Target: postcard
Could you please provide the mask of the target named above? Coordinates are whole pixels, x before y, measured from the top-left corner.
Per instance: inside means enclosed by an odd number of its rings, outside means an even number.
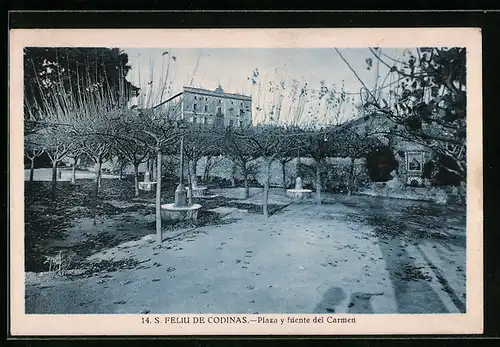
[[[12,336],[133,335],[293,335],[472,334],[483,332],[482,105],[481,31],[477,28],[327,28],[323,29],[16,29],[10,31],[9,183],[10,187],[10,315]]]

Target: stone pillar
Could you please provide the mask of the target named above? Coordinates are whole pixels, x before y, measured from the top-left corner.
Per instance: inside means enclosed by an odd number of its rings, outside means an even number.
[[[176,207],[183,207],[187,206],[187,192],[183,184],[179,184],[175,192],[175,196],[174,205]]]
[[[295,184],[295,188],[296,190],[300,190],[303,189],[302,185],[302,181],[300,177],[297,177],[296,180]]]
[[[144,182],[147,183],[151,182],[150,176],[150,172],[146,171],[144,175]]]

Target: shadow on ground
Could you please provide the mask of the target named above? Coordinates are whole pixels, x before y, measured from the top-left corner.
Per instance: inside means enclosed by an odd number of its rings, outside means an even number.
[[[414,202],[380,198],[370,199],[358,199],[354,202],[342,202],[362,210],[364,220],[372,227],[382,254],[394,289],[398,312],[403,313],[445,313],[449,312],[439,296],[430,284],[433,276],[425,269],[430,269],[460,312],[465,313],[465,305],[449,284],[442,272],[426,255],[419,245],[424,242],[429,242],[451,251],[450,245],[464,249],[465,255],[465,234],[460,234],[460,228],[454,225],[465,224],[465,212],[459,207],[442,206],[430,203]],[[372,313],[369,300],[366,296],[355,294],[355,298],[351,300],[349,312],[358,313]],[[429,267],[416,263],[415,258],[408,254],[407,247],[411,244],[416,248]],[[457,233],[449,232],[457,229]]]

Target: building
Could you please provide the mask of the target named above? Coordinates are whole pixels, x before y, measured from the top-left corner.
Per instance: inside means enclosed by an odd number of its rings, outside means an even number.
[[[183,90],[182,115],[184,120],[191,123],[212,125],[222,127],[243,127],[252,125],[252,97],[238,94],[225,93],[221,86],[220,86],[213,91],[205,89],[185,86]]]
[[[379,139],[380,142],[388,146],[392,151],[394,155],[394,159],[398,162],[398,166],[396,173],[399,179],[407,185],[416,186],[423,186],[425,183],[423,177],[425,163],[431,160],[433,156],[433,152],[428,148],[422,145],[390,134],[390,129],[397,125],[386,117],[378,115],[371,115],[357,118],[347,122],[342,127],[354,131],[363,137],[372,134]]]

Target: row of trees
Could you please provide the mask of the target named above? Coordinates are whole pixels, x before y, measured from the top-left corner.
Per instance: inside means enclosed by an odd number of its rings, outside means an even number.
[[[152,156],[156,156],[156,213],[158,242],[161,242],[160,204],[163,155],[179,153],[182,137],[183,151],[188,161],[189,185],[196,182],[196,164],[201,157],[222,154],[229,157],[242,172],[245,183],[245,192],[248,197],[248,164],[256,158],[263,158],[267,174],[264,183],[264,215],[268,217],[269,172],[273,162],[278,161],[284,166],[294,157],[308,156],[314,159],[316,170],[316,201],[321,204],[321,168],[328,156],[351,157],[349,194],[355,185],[354,161],[382,141],[380,135],[392,135],[412,139],[454,159],[456,167],[449,169],[465,175],[465,98],[462,94],[465,89],[464,72],[455,66],[465,62],[459,50],[438,50],[435,56],[426,51],[417,59],[410,59],[403,67],[393,66],[389,72],[409,77],[407,82],[393,92],[399,91],[412,101],[404,101],[400,95],[388,101],[366,88],[361,93],[366,99],[361,108],[366,112],[385,116],[399,126],[383,131],[365,121],[363,129],[346,125],[339,125],[342,107],[348,102],[344,88],[329,87],[323,82],[320,91],[311,91],[307,85],[295,82],[289,89],[278,76],[266,86],[259,79],[259,73],[254,72],[252,78],[256,103],[254,118],[261,123],[253,127],[217,129],[207,124],[199,125],[182,118],[184,109],[190,107],[181,101],[183,96],[161,93],[163,100],[156,107],[148,98],[148,104],[133,108],[128,107],[127,101],[137,89],[124,79],[128,70],[126,55],[115,49],[98,48],[89,50],[54,49],[41,60],[42,52],[27,48],[25,52],[25,72],[32,66],[33,72],[25,75],[25,154],[32,161],[45,152],[52,162],[52,199],[56,197],[57,167],[64,158],[72,158],[74,164],[83,153],[93,159],[95,166],[94,199],[98,197],[103,162],[118,157],[129,162],[135,167],[135,190],[138,195],[138,166]],[[449,143],[459,144],[456,155],[450,154]],[[458,142],[448,137],[440,138],[449,133],[458,136]],[[373,51],[378,60],[385,62],[377,52]],[[412,121],[422,125],[414,128]],[[169,76],[161,76],[166,82]],[[319,110],[327,110],[322,116]],[[172,60],[167,56],[169,67]],[[452,61],[447,65],[445,58]]]

